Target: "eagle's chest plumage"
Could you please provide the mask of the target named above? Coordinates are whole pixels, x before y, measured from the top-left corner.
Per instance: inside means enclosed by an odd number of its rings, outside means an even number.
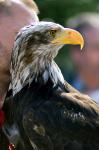
[[[44,78],[43,78],[40,76],[38,76],[38,80],[37,81],[33,80],[30,85],[29,83],[24,87],[23,87],[21,91],[19,91],[16,95],[15,93],[14,100],[15,103],[18,103],[19,106],[20,104],[20,106],[23,110],[22,105],[24,106],[24,103],[26,107],[29,103],[30,106],[32,102],[35,108],[36,106],[37,108],[36,104],[39,105],[41,101],[43,102],[44,100],[44,102],[48,100],[48,101],[52,99],[50,98],[53,97],[53,94],[55,90],[60,90],[65,91],[65,87],[64,84],[63,84],[59,81],[57,81],[57,85],[56,83],[55,85],[52,79],[53,78],[48,77],[47,81],[48,82],[44,83]],[[20,101],[21,98],[22,104]]]
[[[40,84],[40,82],[38,82],[32,81],[31,85],[27,85],[19,92],[15,95],[13,100],[15,108],[14,109],[14,122],[19,125],[17,126],[22,126],[22,121],[23,123],[22,131],[24,127],[25,128],[26,128],[27,133],[31,134],[31,135],[36,138],[32,141],[30,139],[32,147],[36,150],[35,145],[37,148],[37,150],[39,150],[39,146],[38,142],[39,142],[38,138],[40,138],[41,146],[42,147],[44,143],[44,150],[52,150],[54,145],[52,141],[56,140],[57,138],[53,136],[55,134],[58,138],[58,141],[60,138],[60,142],[62,137],[58,137],[59,136],[58,132],[58,128],[59,124],[57,124],[59,121],[59,116],[55,114],[59,113],[58,114],[60,115],[63,110],[63,109],[59,101],[55,98],[54,97],[56,91],[60,90],[65,91],[65,88],[59,83],[58,82],[56,86],[53,86],[53,83],[51,79],[49,78],[46,84]],[[20,131],[21,132],[23,137],[27,139],[26,134],[24,136],[24,132]],[[26,126],[28,122],[32,129],[32,130]],[[57,146],[61,144],[57,142],[53,142],[57,144],[55,146]],[[27,145],[29,145],[29,143],[24,143]],[[27,121],[25,120],[30,119]]]

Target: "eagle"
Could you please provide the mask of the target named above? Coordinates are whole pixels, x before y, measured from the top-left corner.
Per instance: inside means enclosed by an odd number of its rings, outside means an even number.
[[[86,150],[86,144],[89,150],[99,150],[99,106],[91,98],[86,95],[82,94],[66,82],[58,66],[54,60],[61,48],[66,44],[70,44],[79,45],[83,48],[84,40],[82,36],[79,32],[72,29],[66,28],[56,23],[52,22],[44,22],[42,21],[37,23],[24,27],[18,34],[16,38],[12,52],[11,67],[11,89],[7,94],[12,96],[5,103],[3,108],[6,113],[6,122],[3,128],[5,134],[9,140],[14,146],[16,150],[66,150],[68,142],[75,141],[81,144],[85,144],[84,150]]]

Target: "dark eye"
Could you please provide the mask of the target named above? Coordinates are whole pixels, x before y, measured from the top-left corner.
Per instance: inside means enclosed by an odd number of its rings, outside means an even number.
[[[50,33],[51,36],[54,37],[55,37],[57,30],[51,30]]]

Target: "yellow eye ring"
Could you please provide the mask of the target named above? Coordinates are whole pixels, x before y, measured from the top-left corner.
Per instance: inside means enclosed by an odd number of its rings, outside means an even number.
[[[54,37],[55,37],[57,30],[51,30],[50,33],[51,36]]]

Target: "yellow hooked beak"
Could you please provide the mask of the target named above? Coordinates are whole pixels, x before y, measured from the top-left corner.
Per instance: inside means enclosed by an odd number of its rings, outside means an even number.
[[[72,29],[66,28],[65,27],[64,31],[59,33],[52,42],[54,44],[60,44],[58,45],[67,44],[80,45],[81,49],[83,48],[84,44],[84,40],[81,34],[77,31]]]

